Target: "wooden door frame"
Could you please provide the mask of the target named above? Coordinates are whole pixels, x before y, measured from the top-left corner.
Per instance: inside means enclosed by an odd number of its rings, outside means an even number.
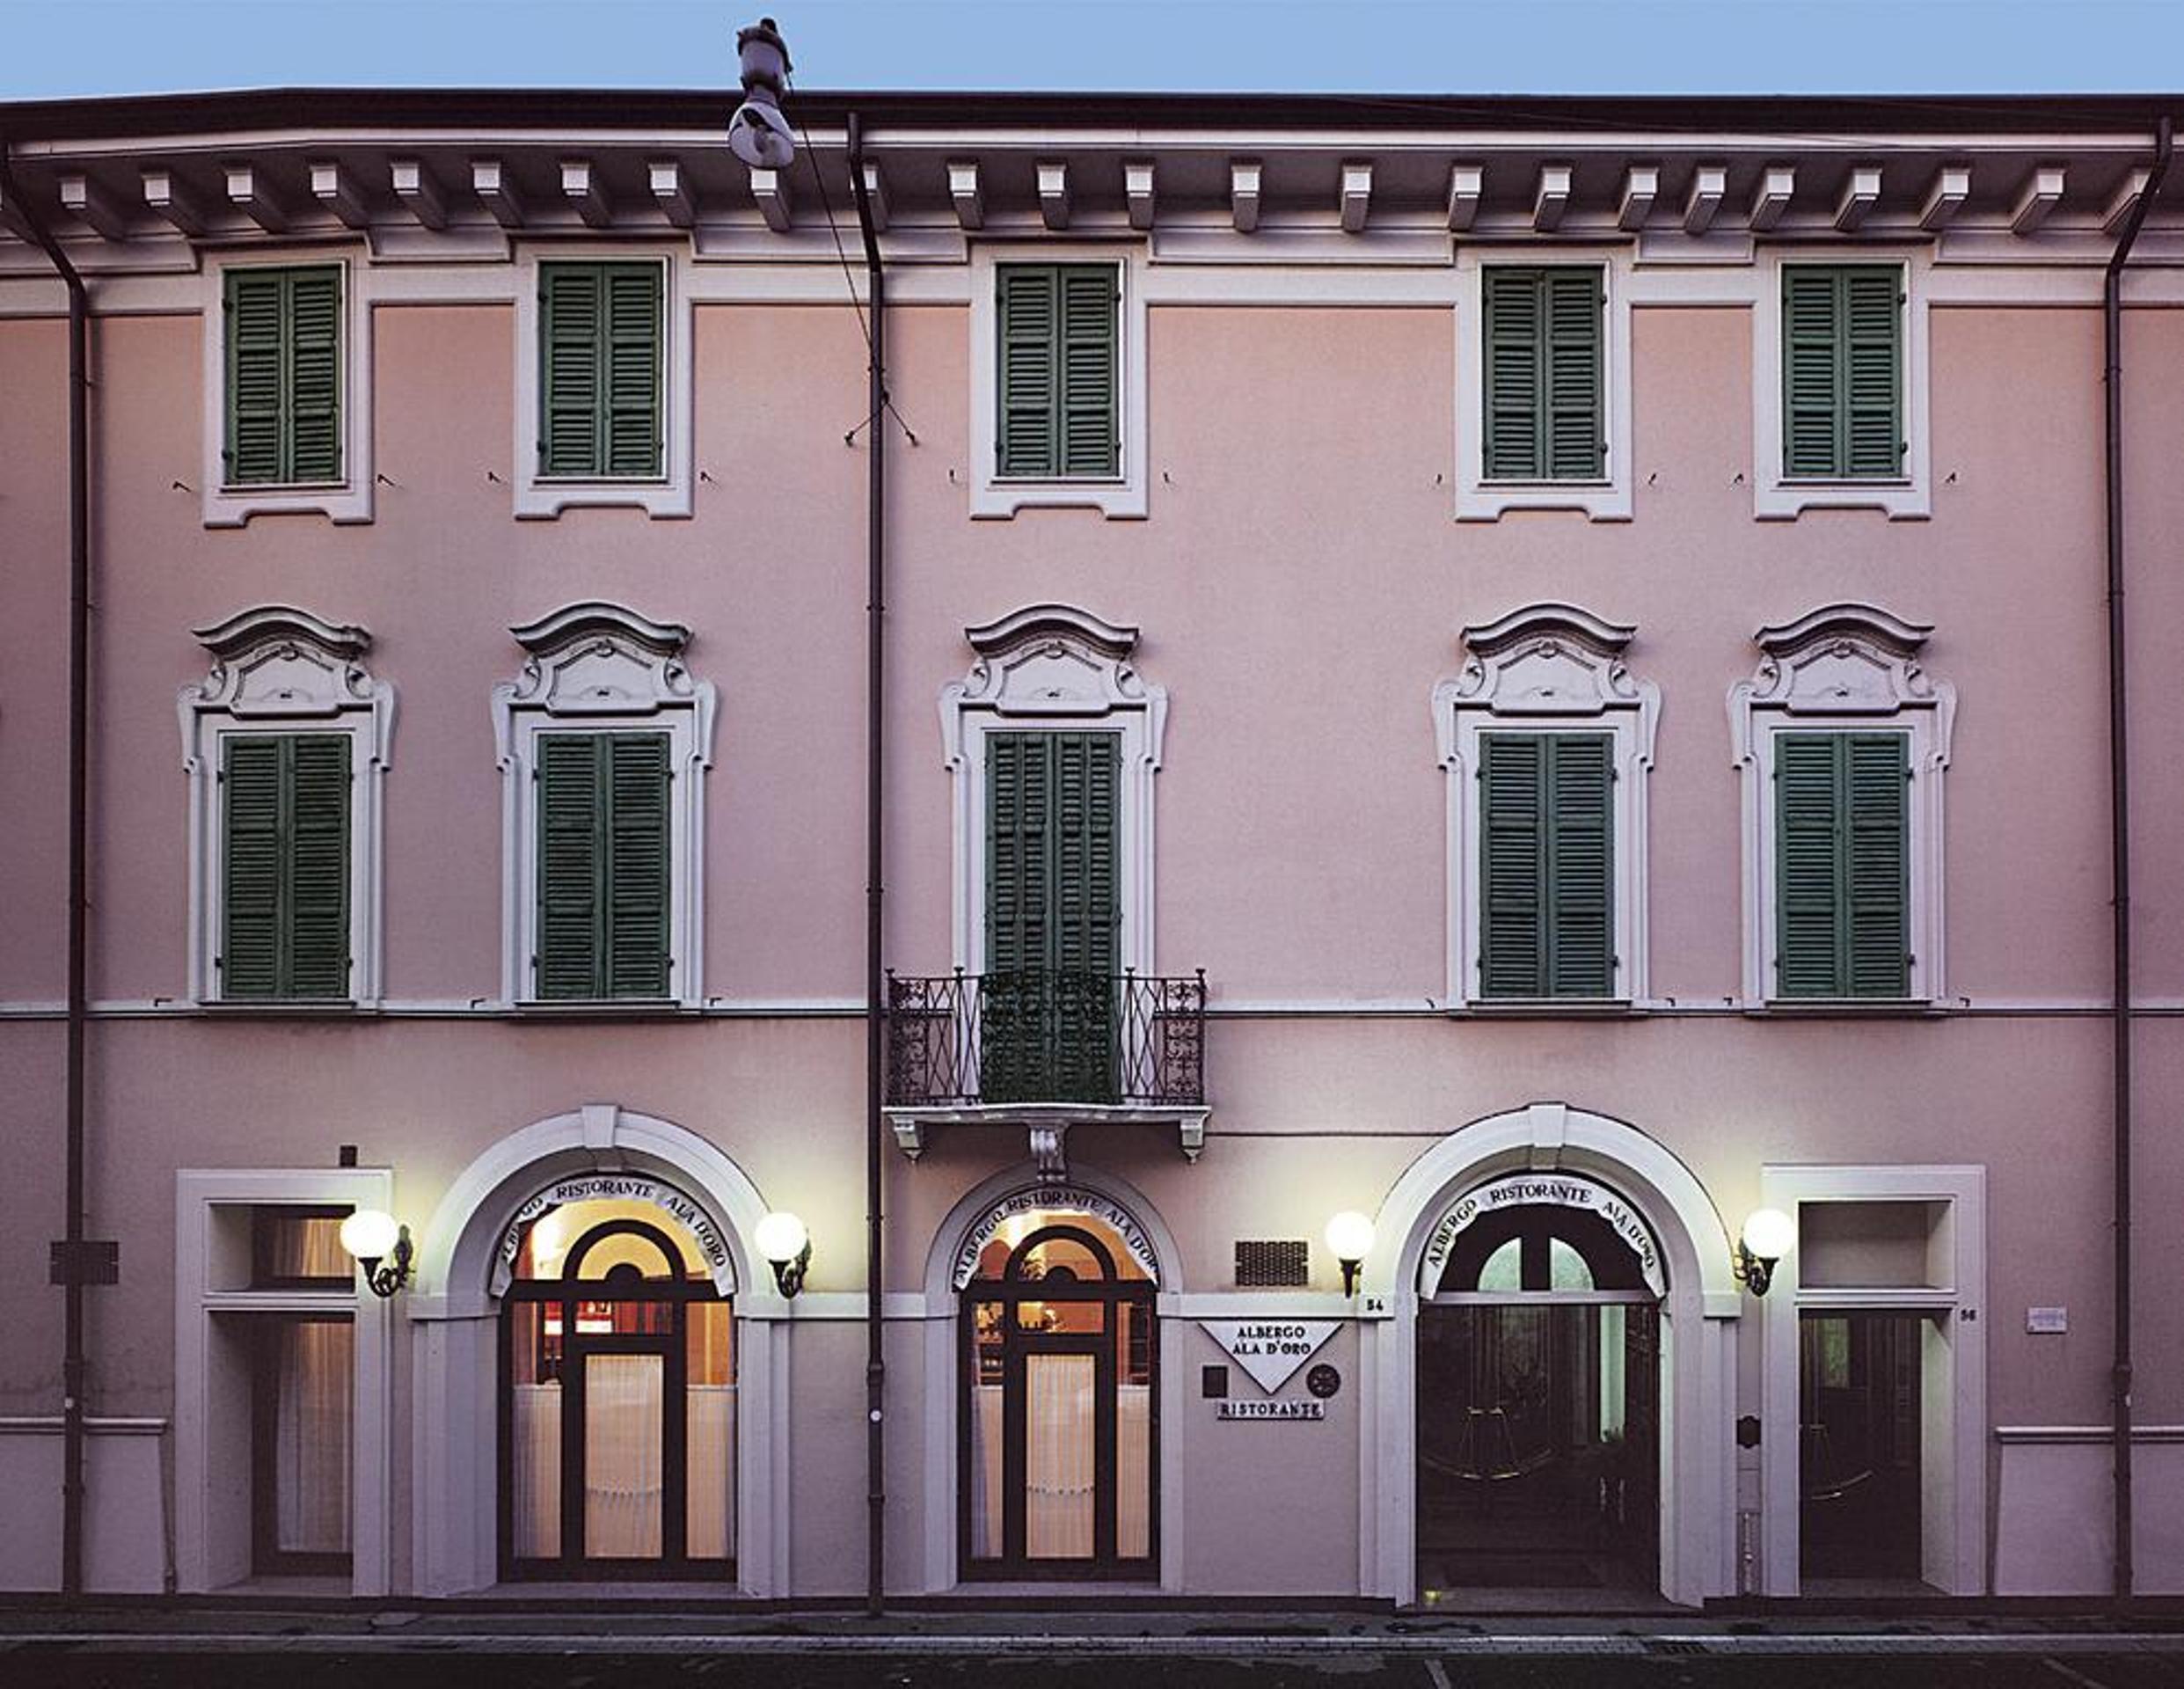
[[[635,1293],[602,1279],[580,1281],[568,1276],[594,1241],[616,1233],[643,1235],[662,1247],[670,1261],[681,1255],[668,1234],[646,1221],[616,1218],[590,1228],[569,1250],[561,1278],[512,1281],[503,1297],[499,1320],[497,1383],[499,1512],[497,1530],[500,1576],[508,1581],[570,1579],[628,1581],[735,1575],[736,1559],[696,1561],[688,1555],[688,1351],[690,1305],[722,1300],[710,1278],[640,1282]],[[587,1382],[584,1363],[591,1355],[657,1354],[662,1356],[661,1554],[654,1560],[597,1559],[584,1554],[584,1441]],[[562,1323],[560,1447],[557,1452],[561,1503],[559,1554],[519,1561],[514,1553],[514,1323],[521,1310],[558,1304]],[[668,1333],[579,1334],[576,1308],[582,1302],[628,1302],[668,1306],[671,1310]]]
[[[1109,1253],[1095,1236],[1064,1221],[1040,1227],[1019,1242],[1011,1260],[1048,1237],[1064,1236],[1086,1243],[1107,1262],[1107,1275],[1099,1280],[971,1279],[960,1294],[958,1575],[965,1580],[1119,1579],[1157,1573],[1159,1561],[1159,1365],[1156,1285],[1150,1281],[1118,1279]],[[1034,1353],[1092,1355],[1095,1363],[1094,1554],[1087,1560],[1032,1561],[1026,1546],[1026,1357]],[[1140,1304],[1148,1321],[1148,1546],[1144,1558],[1120,1559],[1116,1554],[1120,1519],[1118,1345],[1126,1341],[1121,1309]],[[977,1414],[978,1356],[976,1307],[988,1302],[1003,1307],[1003,1539],[1001,1554],[981,1561],[972,1557],[972,1520],[981,1473],[972,1457],[972,1428]],[[1099,1333],[1053,1335],[1019,1330],[1013,1310],[1023,1301],[1096,1303],[1105,1310]]]

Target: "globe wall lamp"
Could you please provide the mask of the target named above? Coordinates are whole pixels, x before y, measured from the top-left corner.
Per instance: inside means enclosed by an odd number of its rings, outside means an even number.
[[[778,1290],[785,1298],[794,1298],[801,1290],[811,1257],[811,1247],[807,1229],[800,1218],[787,1211],[771,1211],[756,1226],[753,1239],[759,1253],[771,1265]]]
[[[1372,1219],[1356,1210],[1344,1210],[1334,1215],[1328,1222],[1324,1234],[1326,1242],[1340,1263],[1343,1277],[1343,1296],[1353,1296],[1363,1261],[1370,1253],[1376,1237]]]
[[[1735,1249],[1734,1269],[1736,1278],[1747,1285],[1756,1298],[1766,1295],[1776,1265],[1795,1242],[1795,1222],[1780,1210],[1764,1207],[1754,1210],[1745,1220]]]
[[[357,1210],[342,1220],[339,1239],[344,1250],[355,1259],[375,1296],[388,1298],[410,1281],[413,1252],[409,1229],[390,1215],[376,1210]]]

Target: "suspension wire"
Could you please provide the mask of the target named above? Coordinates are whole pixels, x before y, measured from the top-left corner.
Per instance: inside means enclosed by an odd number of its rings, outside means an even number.
[[[870,357],[873,352],[873,335],[864,306],[858,292],[855,272],[849,260],[822,169],[807,130],[799,120],[795,128],[807,154],[813,157],[813,171],[829,229],[844,277],[846,289]],[[844,435],[845,446],[853,445],[857,435],[873,424],[883,411],[894,418],[910,445],[918,446],[919,439],[895,406],[890,394],[882,398],[880,408],[871,413]]]

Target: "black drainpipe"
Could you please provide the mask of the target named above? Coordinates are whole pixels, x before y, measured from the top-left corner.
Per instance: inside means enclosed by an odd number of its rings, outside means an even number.
[[[85,1439],[85,1276],[83,1269],[85,1234],[85,1063],[87,1024],[87,784],[89,704],[89,532],[87,400],[88,294],[84,281],[16,182],[4,142],[0,140],[0,196],[19,214],[24,230],[54,265],[69,293],[69,841],[65,1113],[66,1160],[64,1293],[62,1538],[62,1594],[74,1598],[83,1591]]]
[[[867,1613],[878,1618],[884,1606],[885,1455],[884,1418],[883,1226],[885,1020],[883,954],[883,866],[885,589],[885,479],[887,409],[884,273],[866,181],[861,124],[857,113],[847,118],[848,156],[867,271],[869,293],[867,587],[866,966],[867,1439],[868,1526]]]
[[[2122,280],[2127,261],[2170,165],[2173,146],[2172,120],[2159,119],[2153,167],[2107,265],[2104,282],[2106,542],[2109,684],[2113,957],[2112,1005],[2114,1110],[2114,1319],[2112,1386],[2114,1496],[2113,1595],[2121,1603],[2133,1597],[2132,1337],[2131,1188],[2133,1046],[2130,899],[2129,812],[2122,506]]]

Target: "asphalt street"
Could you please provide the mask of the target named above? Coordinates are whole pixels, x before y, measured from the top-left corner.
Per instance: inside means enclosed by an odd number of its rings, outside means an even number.
[[[2099,1648],[2013,1648],[2005,1652],[1892,1651],[1875,1638],[1793,1652],[1647,1638],[1603,1649],[1596,1638],[1583,1652],[1558,1650],[1533,1641],[1521,1652],[1378,1652],[1369,1647],[1282,1654],[1278,1638],[1260,1638],[1242,1658],[1221,1651],[1143,1653],[1121,1638],[1070,1651],[977,1653],[796,1648],[780,1651],[693,1651],[674,1645],[629,1650],[498,1652],[445,1642],[348,1653],[261,1639],[245,1651],[130,1649],[87,1641],[0,1641],[0,1684],[6,1689],[1667,1689],[1752,1685],[1772,1689],[2184,1689],[2184,1652],[2143,1648],[2119,1637]]]

